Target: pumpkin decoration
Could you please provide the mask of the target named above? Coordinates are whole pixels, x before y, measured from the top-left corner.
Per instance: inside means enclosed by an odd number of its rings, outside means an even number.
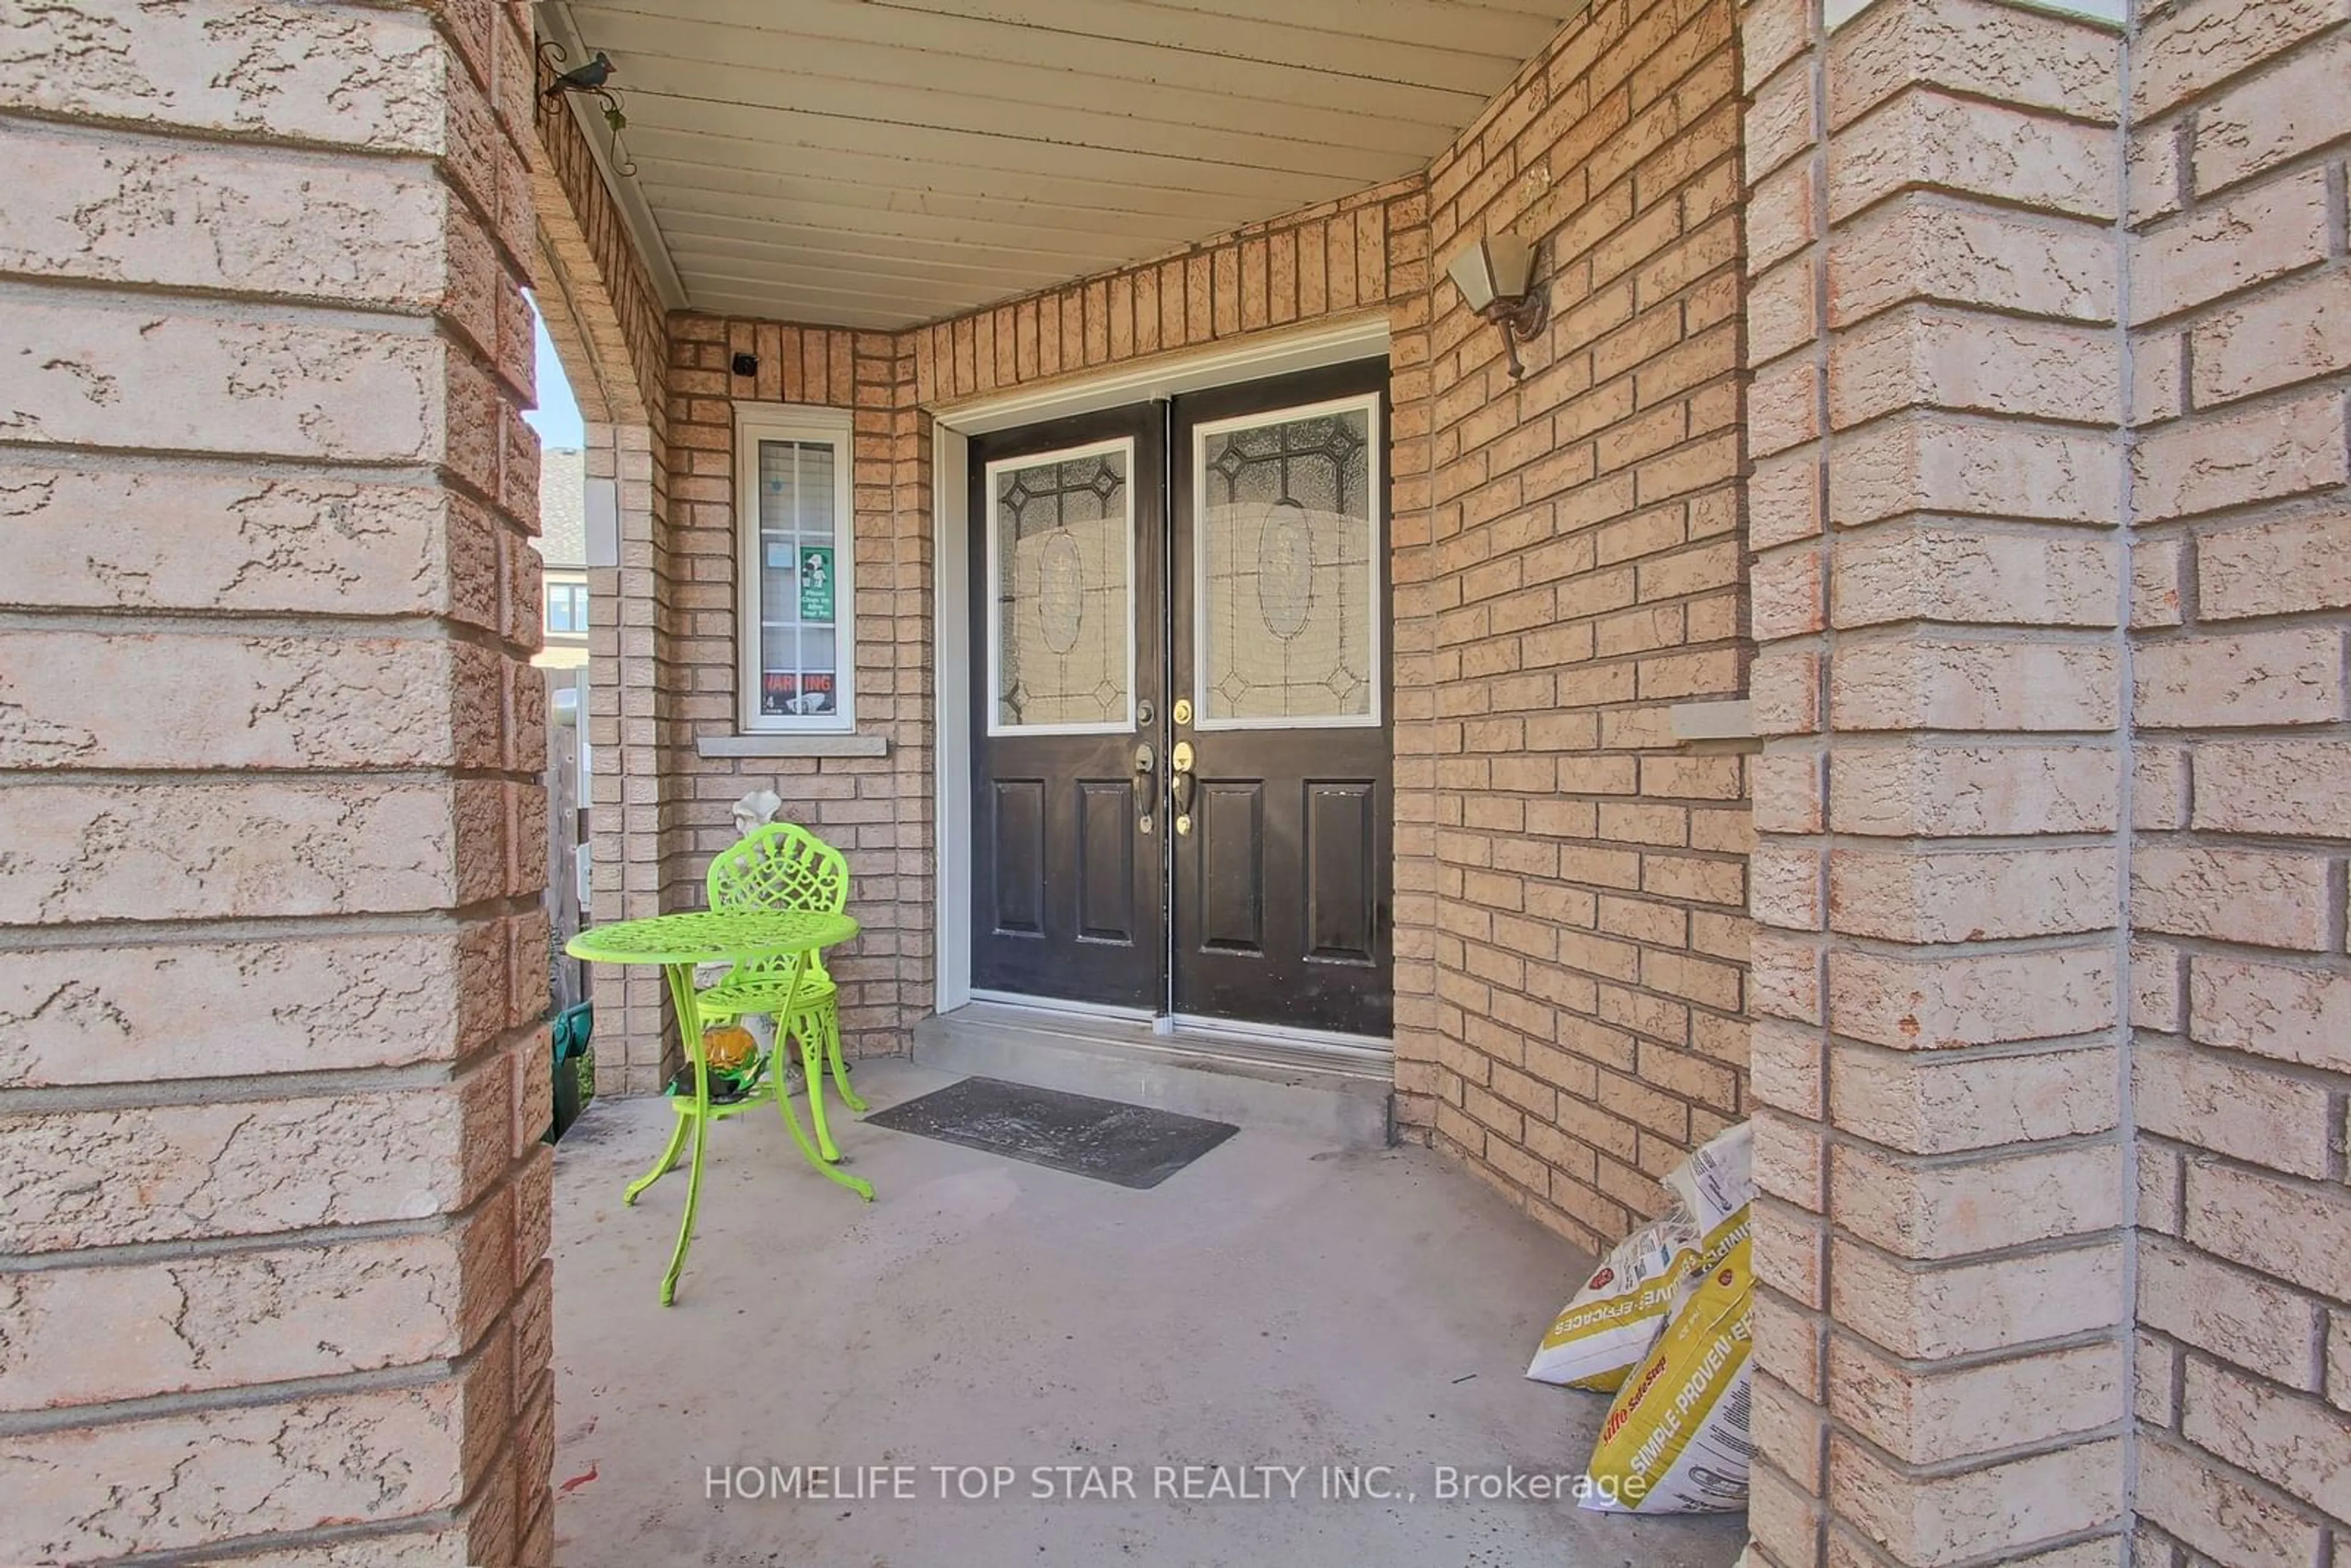
[[[736,1072],[747,1068],[756,1060],[758,1049],[755,1036],[738,1024],[727,1024],[705,1030],[703,1038],[704,1055],[708,1066],[715,1071]]]

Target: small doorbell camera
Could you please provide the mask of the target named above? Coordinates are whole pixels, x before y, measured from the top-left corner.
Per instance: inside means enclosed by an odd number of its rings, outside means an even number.
[[[757,355],[749,353],[737,353],[732,358],[732,371],[735,375],[740,377],[754,377],[758,373],[758,362]]]

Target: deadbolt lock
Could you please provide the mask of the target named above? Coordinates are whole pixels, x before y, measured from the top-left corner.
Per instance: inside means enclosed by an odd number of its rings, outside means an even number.
[[[1193,706],[1189,697],[1178,697],[1173,706],[1173,719],[1176,725],[1190,725],[1193,720]]]

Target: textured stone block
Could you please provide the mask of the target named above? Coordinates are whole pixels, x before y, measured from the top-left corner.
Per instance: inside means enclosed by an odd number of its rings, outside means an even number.
[[[2057,111],[2080,120],[2114,119],[2119,111],[2120,42],[2112,33],[2053,15],[1975,0],[1938,0],[1934,4],[1891,5],[1867,10],[1834,34],[1828,76],[1832,122],[1841,126],[1905,83],[1925,82],[2007,104]]]
[[[1820,755],[1808,751],[1769,751],[1750,760],[1750,780],[1755,827],[1761,832],[1799,834],[1820,832],[1824,825],[1824,793],[1821,782],[1822,764]]]
[[[84,462],[69,466],[0,462],[0,602],[58,607],[364,615],[446,614],[481,627],[498,625],[498,531],[487,512],[448,493],[391,482],[303,477],[264,472],[235,476],[194,468],[107,467]],[[170,526],[124,527],[122,518],[167,518]]]
[[[2115,851],[2094,847],[1928,853],[1836,850],[1829,862],[1830,925],[1834,931],[1914,943],[1963,942],[2098,930],[2116,924],[2119,871]]]
[[[246,320],[199,315],[168,300],[89,302],[68,296],[0,301],[0,339],[19,344],[19,352],[0,358],[0,406],[16,411],[0,422],[0,440],[116,448],[154,448],[235,455],[263,454],[315,461],[416,462],[437,459],[447,442],[468,439],[472,429],[447,417],[448,345],[429,336],[291,321]]]
[[[2197,538],[2198,611],[2208,621],[2351,606],[2351,513],[2340,510],[2201,534]]]
[[[2351,1205],[2339,1191],[2294,1185],[2219,1162],[2189,1161],[2183,1206],[2183,1239],[2188,1244],[2299,1286],[2335,1302],[2351,1301]],[[2227,1153],[2217,1141],[2207,1145]],[[2290,1130],[2284,1141],[2299,1141]]]
[[[2133,52],[2132,102],[2136,116],[2147,119],[2169,110],[2189,98],[2259,64],[2342,19],[2338,8],[2328,0],[2192,0],[2174,6],[2148,23]]]
[[[2123,1444],[2117,1439],[2083,1443],[1979,1469],[1926,1477],[1887,1464],[1870,1450],[1838,1436],[1831,1437],[1829,1499],[1836,1512],[1888,1546],[1898,1561],[1926,1568],[1973,1560],[1990,1551],[2009,1552],[2112,1523],[2123,1514],[2126,1490]]]
[[[1841,645],[1831,670],[1831,707],[1839,730],[2106,730],[2117,720],[2119,674],[2112,647],[2098,643],[1927,640],[1906,637]]]
[[[2260,392],[2351,369],[2351,273],[2335,272],[2268,288],[2196,325],[2189,333],[2192,369],[2190,381],[2199,409],[2208,409]],[[2346,37],[2342,67],[2345,79],[2351,79],[2351,37]]]
[[[2351,1424],[2314,1399],[2297,1399],[2199,1359],[2189,1360],[2180,1427],[2185,1437],[2316,1507],[2337,1507],[2351,1491]]]
[[[1754,1364],[1759,1371],[1774,1377],[1799,1394],[1815,1399],[1821,1397],[1821,1382],[1825,1361],[1822,1342],[1823,1320],[1768,1288],[1757,1291],[1752,1308]]]
[[[144,284],[362,304],[433,305],[444,288],[444,229],[449,208],[447,187],[406,164],[169,140],[120,139],[106,158],[47,126],[20,122],[0,131],[0,156],[17,174],[16,197],[0,215],[0,266],[17,275]]]
[[[2113,1026],[2118,1004],[2114,954],[2100,947],[1908,956],[1840,946],[1830,953],[1828,972],[1829,1021],[1840,1035],[1906,1051],[1933,1051],[2092,1033]]]
[[[1835,832],[1889,837],[1946,837],[2108,831],[2118,824],[2117,762],[2112,752],[2093,747],[1975,747],[1905,746],[1897,747],[1846,747],[1837,753],[1831,768],[1831,822]]]
[[[2318,856],[2284,852],[2169,846],[2149,842],[2132,852],[2130,894],[2133,925],[2139,930],[2245,942],[2266,946],[2324,952],[2328,946],[2327,863]]]
[[[2116,319],[2117,282],[2111,232],[2103,226],[1963,205],[1936,194],[1918,193],[1899,197],[1854,223],[1829,250],[1829,311],[1831,326],[1842,329],[1907,300],[1932,300],[2077,321],[2111,322]]]
[[[1879,1154],[1860,1144],[1840,1144],[1831,1153],[1829,1209],[1840,1232],[1852,1234],[1899,1258],[1939,1260],[2100,1231],[2121,1224],[2122,1150],[2111,1143],[1960,1163],[1931,1162]]]
[[[1904,524],[1875,528],[1836,540],[1832,558],[1832,597],[1835,624],[1844,628],[1912,620],[2086,627],[2113,626],[2120,551],[2111,540],[2089,537],[2020,535]]]
[[[2155,1236],[2143,1240],[2138,1278],[2138,1321],[2143,1324],[2220,1356],[2233,1364],[2299,1389],[2314,1390],[2319,1385],[2314,1351],[2319,1322],[2317,1307],[2304,1295]]]
[[[17,630],[0,633],[0,693],[18,709],[12,733],[0,736],[0,765],[35,768],[132,768],[485,766],[498,758],[503,660],[483,649],[433,639]]]
[[[0,1119],[14,1167],[0,1176],[0,1237],[13,1251],[40,1252],[429,1217],[468,1205],[505,1168],[510,1145],[508,1087],[501,1061],[455,1087],[108,1111],[26,1113]],[[104,1182],[86,1179],[93,1168],[108,1173]]]
[[[1917,1057],[1840,1043],[1835,1049],[1830,1107],[1836,1124],[1891,1147],[1917,1154],[1947,1154],[2013,1143],[2103,1133],[2117,1124],[2119,1112],[2115,1051],[2105,1045],[2020,1055]]]
[[[458,1502],[461,1471],[459,1450],[470,1404],[464,1385],[453,1380],[419,1388],[344,1395],[58,1431],[11,1439],[15,1461],[0,1472],[0,1555],[18,1561],[92,1559],[189,1548],[210,1541],[426,1513]]]
[[[2232,957],[2198,955],[2189,961],[2189,1033],[2206,1044],[2341,1072],[2351,1072],[2351,977],[2329,971],[2245,961]]]
[[[1844,437],[1837,453],[1835,480],[1829,492],[1831,521],[1846,528],[1918,511],[2111,527],[2119,516],[2120,490],[2115,445],[2106,433],[1964,423],[1941,415],[1913,413]]]
[[[2135,325],[2149,325],[2323,260],[2328,252],[2328,200],[2325,170],[2313,169],[2246,190],[2226,200],[2203,204],[2137,238],[2130,257]]]
[[[2154,538],[2135,540],[2130,549],[2131,571],[2129,624],[2135,630],[2179,625],[2183,622],[2188,600],[2182,569],[2188,554],[2186,540]]]
[[[169,789],[68,785],[0,793],[0,841],[17,846],[0,864],[0,925],[56,925],[135,915],[143,919],[248,918],[303,915],[409,911],[466,904],[503,889],[501,878],[484,874],[502,865],[504,823],[469,785],[387,783],[351,779],[293,783],[186,785]]]
[[[2204,635],[2145,642],[2136,651],[2134,664],[2134,716],[2150,729],[2326,724],[2343,717],[2346,710],[2343,636],[2328,627],[2298,627],[2236,635]],[[2240,752],[2239,766],[2251,759]]]
[[[341,1070],[455,1060],[512,1025],[507,935],[494,923],[379,936],[287,936],[266,943],[204,941],[22,949],[0,954],[0,1087],[37,1087]]]
[[[299,4],[203,0],[159,13],[132,0],[84,0],[71,7],[30,11],[16,24],[26,30],[0,67],[0,103],[53,117],[133,122],[389,151],[442,151],[445,55],[424,10],[345,12]]]
[[[2066,216],[2105,220],[2116,214],[2120,149],[2116,134],[2107,128],[2020,111],[2011,105],[1956,97],[1913,86],[1831,136],[1828,155],[1831,222],[1836,223],[1905,186],[1924,186],[1990,197]]]
[[[1832,1244],[1833,1312],[1837,1320],[1897,1356],[1941,1360],[2112,1327],[2125,1320],[2121,1243],[2116,1240],[1989,1261],[1926,1267],[1908,1266],[1877,1250],[1838,1237]]]
[[[2331,1125],[2326,1086],[2218,1054],[2144,1041],[2135,1050],[2131,1065],[2137,1122],[2146,1130],[2273,1168],[2320,1177],[2327,1172]]]
[[[1895,1361],[1850,1338],[1834,1334],[1830,1340],[1829,1388],[1832,1413],[1897,1459],[1912,1465],[1936,1465],[2091,1432],[2119,1420],[2124,1416],[2127,1347],[2112,1341],[1951,1369]]]
[[[1821,949],[1812,943],[1784,940],[1758,930],[1750,944],[1750,1003],[1757,1014],[1816,1024],[1822,1021]]]
[[[1929,408],[2036,417],[2072,423],[2115,422],[2120,418],[2120,357],[2111,333],[2075,324],[2031,321],[1931,306],[1911,306],[1877,317],[1839,337],[1831,349],[1829,409],[1832,428],[1844,430],[1901,409]]]
[[[13,1327],[0,1352],[0,1409],[32,1410],[405,1366],[465,1353],[505,1306],[510,1289],[511,1209],[499,1202],[433,1236],[344,1240],[334,1245],[180,1258],[160,1263],[39,1270],[0,1278],[0,1303]],[[107,1324],[102,1342],[92,1341],[91,1324]]]
[[[2205,1455],[2155,1436],[2140,1449],[2139,1508],[2147,1519],[2209,1559],[2236,1568],[2301,1568],[2318,1560],[2322,1529],[2314,1520],[2233,1478]]]
[[[2275,741],[2216,742],[2192,750],[2195,800],[2193,825],[2203,830],[2351,839],[2351,743]],[[2334,673],[2315,672],[2323,685]]]

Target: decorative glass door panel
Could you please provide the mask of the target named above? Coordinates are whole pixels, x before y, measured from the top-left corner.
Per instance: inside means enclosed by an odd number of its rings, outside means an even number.
[[[988,732],[1064,733],[1127,732],[1134,726],[1135,538],[1133,486],[1134,441],[1125,440],[987,465],[985,489],[988,501],[989,656],[994,696]]]
[[[1379,725],[1381,519],[1371,463],[1378,402],[1374,397],[1203,424],[1195,429],[1195,689],[1200,729]]]

